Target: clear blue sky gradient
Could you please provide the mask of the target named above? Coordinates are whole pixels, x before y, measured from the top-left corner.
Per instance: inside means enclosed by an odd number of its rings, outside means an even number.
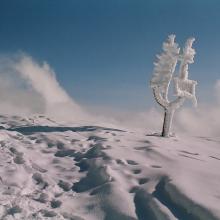
[[[39,61],[46,60],[56,72],[58,80],[71,96],[84,105],[100,105],[112,107],[143,110],[151,105],[153,101],[149,85],[156,53],[160,52],[162,43],[171,32],[176,34],[178,43],[182,46],[188,37],[193,36],[197,39],[194,45],[197,53],[194,64],[190,66],[190,78],[199,81],[198,91],[199,99],[203,101],[208,100],[215,82],[220,76],[220,0],[205,1],[201,0],[83,0],[0,0],[0,54],[12,54],[21,50],[27,53]]]

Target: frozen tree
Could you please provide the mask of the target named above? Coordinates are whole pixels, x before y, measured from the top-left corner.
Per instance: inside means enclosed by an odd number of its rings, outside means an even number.
[[[163,107],[165,112],[164,117],[163,127],[162,134],[163,137],[169,137],[170,133],[171,126],[174,113],[184,102],[186,98],[191,99],[196,106],[197,102],[195,92],[195,87],[198,82],[188,79],[188,64],[194,63],[195,50],[191,47],[195,39],[190,37],[186,42],[185,47],[180,55],[180,49],[175,41],[175,35],[170,35],[167,41],[163,43],[163,52],[159,55],[157,55],[157,60],[154,64],[154,70],[152,79],[150,84],[156,101],[159,105]],[[168,92],[170,84],[173,79],[174,86],[174,94],[176,97],[176,99],[172,101],[168,101]],[[173,76],[178,61],[180,62],[179,75],[175,77]]]

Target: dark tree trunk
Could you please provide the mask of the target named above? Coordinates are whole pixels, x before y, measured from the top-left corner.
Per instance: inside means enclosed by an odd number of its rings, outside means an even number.
[[[174,115],[174,111],[175,110],[165,109],[164,120],[163,125],[162,136],[165,137],[169,137],[172,123],[173,115]]]

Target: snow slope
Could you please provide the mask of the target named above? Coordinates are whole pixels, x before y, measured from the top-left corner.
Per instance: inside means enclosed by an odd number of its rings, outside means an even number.
[[[126,128],[111,127],[107,125],[102,127],[88,124],[75,124],[69,125],[61,124],[43,116],[37,116],[30,118],[0,116],[0,125],[0,219],[61,219],[84,220],[214,220],[220,219],[220,137],[216,138],[182,136],[168,139],[149,134],[145,131],[137,131]]]

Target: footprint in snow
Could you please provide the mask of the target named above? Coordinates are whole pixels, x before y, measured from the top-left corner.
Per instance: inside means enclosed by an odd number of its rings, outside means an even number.
[[[120,165],[125,165],[127,163],[125,161],[120,159],[116,159],[116,163]]]
[[[213,156],[209,156],[209,157],[220,161],[220,158]]]
[[[35,140],[38,138],[34,136],[30,136],[29,139],[34,141]]]
[[[12,147],[9,149],[12,154],[14,155],[14,160],[13,158],[14,163],[19,164],[24,164],[25,162],[25,160],[23,158],[23,153],[18,151],[16,150],[18,149],[16,149]]]
[[[137,186],[135,186],[131,188],[129,192],[130,193],[136,193],[139,189],[139,187]]]
[[[54,156],[57,157],[74,157],[76,155],[75,150],[70,149],[66,149],[64,150],[60,150],[56,152]]]
[[[57,149],[61,150],[66,148],[65,147],[64,143],[60,142],[57,142],[56,145]]]
[[[51,208],[55,208],[53,209],[58,208],[61,206],[62,202],[58,200],[52,200],[50,204],[51,204]]]
[[[144,140],[140,142],[143,142],[141,143],[151,144],[151,141],[147,140]]]
[[[87,139],[88,141],[101,142],[108,140],[105,138],[93,135],[94,136],[91,136]]]
[[[54,211],[46,210],[40,210],[41,214],[42,213],[44,217],[51,218],[56,216],[57,215]]]
[[[148,182],[149,180],[149,178],[140,178],[138,182],[140,186],[141,185],[142,185]]]
[[[127,163],[130,165],[137,165],[139,164],[135,161],[131,160],[127,160]]]
[[[14,158],[14,163],[19,164],[24,164],[25,162],[25,161],[22,156],[18,155]]]
[[[32,163],[32,168],[42,173],[46,173],[47,171],[47,170],[34,163]]]
[[[17,205],[12,207],[8,209],[7,210],[7,215],[11,215],[14,216],[14,214],[21,213],[22,211],[22,209],[18,206]]]
[[[12,151],[10,152],[13,153],[13,154],[22,156],[24,154],[22,152],[16,151],[18,150],[13,147],[12,147],[8,150]]]
[[[63,190],[67,192],[68,191],[72,188],[72,185],[69,183],[65,181],[61,180],[60,180],[58,184],[59,187],[63,189]]]
[[[40,188],[43,189],[47,188],[48,187],[48,183],[45,181],[44,180],[41,174],[39,173],[34,173],[32,177],[32,178],[35,182],[37,186],[38,184]]]
[[[137,169],[133,170],[133,173],[136,174],[140,174],[141,172],[141,170],[140,169]]]
[[[104,148],[103,146],[103,150],[107,150],[112,149],[112,146],[108,145],[107,144]]]
[[[120,142],[120,139],[115,139],[115,142]]]
[[[155,168],[162,168],[162,166],[157,165],[153,165],[150,167]]]
[[[38,197],[34,198],[34,200],[39,202],[42,203],[47,203],[47,202],[49,198],[48,194],[44,193],[41,193]]]
[[[182,150],[180,152],[191,155],[195,155],[196,156],[200,154],[198,153],[194,153]]]
[[[205,161],[201,159],[200,159],[190,156],[182,154],[179,154],[179,156],[192,159],[200,161]]]
[[[42,149],[41,152],[45,154],[51,154],[55,152],[52,150]]]
[[[133,149],[140,151],[150,151],[153,149],[149,146],[144,146],[142,147],[136,147]]]

